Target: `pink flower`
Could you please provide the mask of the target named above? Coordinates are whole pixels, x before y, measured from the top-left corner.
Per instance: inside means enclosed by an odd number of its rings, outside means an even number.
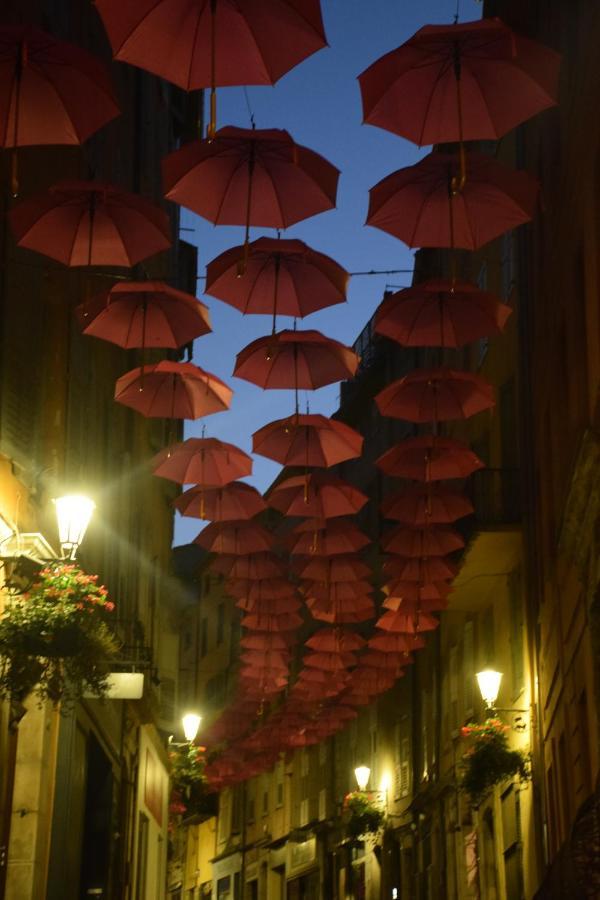
[[[109,612],[114,610],[115,606],[115,604],[111,601],[106,601],[105,605],[104,603],[104,608]]]

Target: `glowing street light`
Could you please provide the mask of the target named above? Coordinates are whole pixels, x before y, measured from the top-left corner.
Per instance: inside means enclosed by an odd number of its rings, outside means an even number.
[[[354,771],[355,776],[359,791],[365,791],[369,781],[370,773],[370,768],[366,766],[358,766]]]
[[[487,709],[493,710],[498,696],[503,673],[491,669],[487,669],[476,674],[476,676],[480,692]]]
[[[62,559],[75,560],[77,551],[83,540],[96,504],[89,498],[82,495],[68,495],[54,499]]]
[[[182,724],[185,738],[188,743],[192,743],[195,739],[197,735],[201,721],[201,716],[195,713],[189,712],[182,717]]]

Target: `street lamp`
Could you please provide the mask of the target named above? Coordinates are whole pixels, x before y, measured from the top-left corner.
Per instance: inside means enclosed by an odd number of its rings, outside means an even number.
[[[182,718],[182,724],[185,738],[188,743],[192,744],[197,735],[202,717],[194,712],[188,712]]]
[[[355,768],[354,772],[359,791],[364,792],[366,789],[369,780],[370,774],[370,768],[366,766],[359,766]]]
[[[78,549],[83,540],[96,504],[88,497],[73,494],[64,496],[54,499],[62,559],[74,560]]]
[[[480,692],[483,700],[488,710],[493,710],[498,696],[503,673],[491,669],[487,669],[477,673],[476,676]]]

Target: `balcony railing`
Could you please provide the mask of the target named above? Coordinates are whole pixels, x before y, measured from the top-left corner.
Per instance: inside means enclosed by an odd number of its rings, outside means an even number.
[[[498,469],[486,468],[474,473],[468,483],[467,492],[475,508],[475,519],[478,524],[485,527],[516,524],[520,522],[522,517],[520,490],[520,471],[516,469]]]

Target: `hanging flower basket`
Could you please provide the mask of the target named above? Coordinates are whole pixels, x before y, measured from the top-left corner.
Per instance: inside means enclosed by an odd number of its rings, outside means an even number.
[[[44,567],[29,592],[9,601],[0,618],[0,697],[21,700],[33,692],[42,701],[49,700],[53,703],[71,704],[89,692],[100,698],[105,695],[111,659],[116,656],[119,645],[107,623],[115,604],[109,600],[106,588],[97,585],[97,575],[88,575],[73,564],[54,564]]]
[[[463,757],[461,786],[468,795],[473,806],[477,808],[493,787],[512,777],[518,777],[522,782],[531,779],[530,760],[528,754],[510,748],[507,736],[510,726],[504,725],[498,718],[488,719],[482,724],[470,723],[461,729],[461,736],[471,743]]]
[[[182,816],[191,815],[205,807],[207,793],[207,780],[205,774],[205,747],[189,744],[175,747],[169,755],[171,764],[171,779],[172,787],[171,802],[181,807],[179,811]]]
[[[382,827],[385,821],[385,813],[370,799],[368,794],[360,792],[353,792],[345,796],[343,807],[344,829],[347,837],[352,840],[356,840],[364,836],[376,834]]]

